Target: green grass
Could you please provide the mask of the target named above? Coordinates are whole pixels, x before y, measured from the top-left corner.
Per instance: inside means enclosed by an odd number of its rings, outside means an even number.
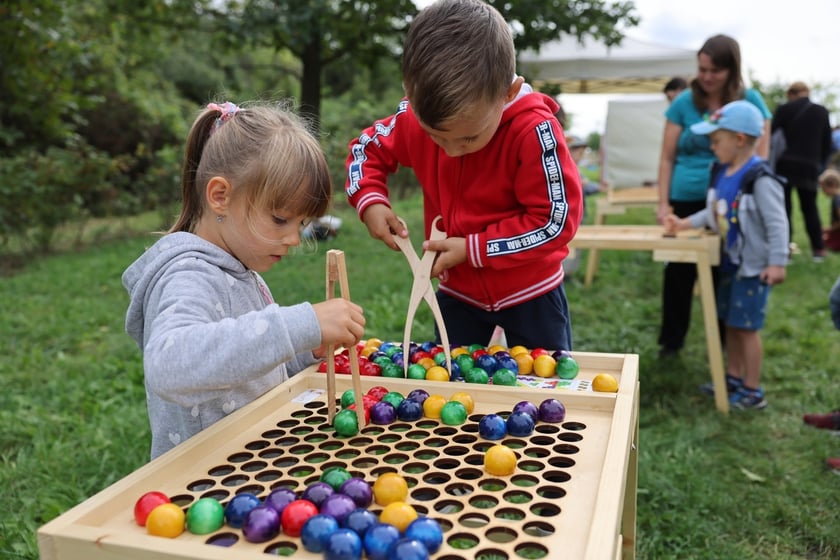
[[[840,271],[840,256],[832,254],[824,264],[814,264],[803,254],[789,269],[787,282],[773,290],[766,329],[763,380],[770,405],[766,411],[719,415],[711,399],[698,394],[697,386],[709,378],[700,308],[697,301],[688,343],[680,358],[662,363],[656,358],[660,302],[661,266],[646,253],[604,251],[594,286],[583,288],[582,268],[567,281],[577,351],[639,353],[641,392],[637,554],[642,559],[840,559],[840,479],[824,467],[824,457],[840,454],[840,438],[802,425],[803,411],[825,411],[840,406],[838,348],[840,333],[833,329],[827,307],[827,293]],[[147,459],[149,443],[140,353],[122,329],[127,298],[120,282],[121,272],[154,239],[153,235],[117,240],[25,263],[16,273],[0,278],[0,353],[0,485],[5,491],[6,504],[0,519],[0,559],[33,559],[38,557],[35,531],[39,526],[141,466]],[[324,252],[331,247],[345,250],[352,298],[365,307],[369,336],[401,341],[411,279],[404,258],[371,239],[355,217],[342,207],[334,211],[346,219],[337,239],[289,258],[265,276],[280,304],[324,299]],[[415,197],[397,205],[420,245],[421,202]],[[422,306],[412,334],[415,341],[431,338],[434,321]],[[652,213],[642,210],[612,219],[612,223],[650,223]],[[797,243],[807,247],[797,216]]]

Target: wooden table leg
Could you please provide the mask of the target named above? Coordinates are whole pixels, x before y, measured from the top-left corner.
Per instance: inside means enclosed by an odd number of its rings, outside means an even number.
[[[597,269],[599,256],[599,249],[593,248],[589,250],[585,275],[585,287],[590,287],[593,281],[595,273]],[[609,203],[599,198],[596,202],[596,213],[594,219],[594,225],[599,226],[604,224],[606,220],[606,211],[604,206]]]
[[[637,497],[638,477],[639,414],[639,400],[637,387],[635,398],[634,413],[635,423],[628,463],[622,518],[622,560],[635,560],[636,554]]]
[[[716,302],[709,258],[706,253],[697,253],[697,267],[705,329],[709,363],[715,398],[717,408],[724,413],[729,413],[728,398],[725,381],[723,354],[717,317]]]

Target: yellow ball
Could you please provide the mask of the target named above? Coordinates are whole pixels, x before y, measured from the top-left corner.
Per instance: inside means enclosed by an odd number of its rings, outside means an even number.
[[[186,516],[181,507],[174,503],[165,503],[154,508],[149,514],[146,523],[146,527],[148,534],[162,537],[173,538],[177,537],[183,533],[185,529],[185,522]]]
[[[473,413],[475,405],[473,397],[468,393],[464,391],[459,391],[450,396],[450,401],[455,401],[459,402],[464,405],[468,415]]]
[[[384,342],[380,339],[376,338],[369,338],[365,343],[365,347],[374,347],[378,349],[382,344]]]
[[[598,392],[617,392],[618,388],[618,382],[614,376],[604,373],[600,373],[593,378],[592,385],[593,389]]]
[[[424,414],[427,418],[436,419],[440,418],[441,410],[448,400],[441,395],[431,395],[425,399],[423,403],[423,408]]]
[[[379,505],[386,506],[394,502],[402,502],[408,497],[408,486],[406,480],[401,476],[394,472],[389,472],[381,475],[376,479],[372,488],[375,502]]]
[[[448,382],[450,379],[450,375],[446,368],[441,366],[435,365],[427,369],[425,379],[431,381],[444,381]]]
[[[404,533],[409,524],[419,516],[416,511],[409,503],[401,502],[394,502],[386,506],[381,513],[379,518],[380,522],[392,525],[399,529],[400,533]]]
[[[534,359],[533,368],[534,372],[537,376],[546,378],[555,376],[556,361],[550,354],[543,354]]]
[[[423,358],[417,361],[417,363],[421,365],[427,370],[437,365],[433,358]]]
[[[528,375],[533,373],[534,367],[534,358],[527,352],[518,354],[513,358],[517,362],[518,368],[518,373],[524,375]]]
[[[517,459],[513,450],[501,444],[496,444],[488,449],[485,454],[484,461],[485,470],[490,474],[496,476],[507,476],[513,474],[516,467]]]
[[[469,354],[469,351],[464,347],[463,346],[452,349],[450,353],[450,356],[453,360],[459,356],[463,354]]]
[[[519,345],[518,345],[511,348],[510,347],[509,354],[513,357],[515,357],[520,354],[525,353],[529,353],[528,349],[526,347]]]
[[[496,354],[498,352],[502,351],[506,351],[506,347],[496,344],[491,346],[487,348],[487,352],[492,355]]]

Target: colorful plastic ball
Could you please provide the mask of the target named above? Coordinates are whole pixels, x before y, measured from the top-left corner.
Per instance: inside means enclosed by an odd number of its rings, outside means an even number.
[[[430,395],[423,403],[423,412],[425,417],[435,419],[440,418],[441,411],[444,405],[448,402],[445,396],[439,395]]]
[[[506,446],[501,444],[496,444],[488,449],[485,453],[484,462],[484,466],[487,473],[496,476],[509,476],[515,471],[517,460],[515,452]]]
[[[185,529],[185,515],[181,507],[174,503],[162,503],[150,511],[146,521],[146,529],[148,534],[161,537],[174,538],[182,534]]]
[[[477,367],[473,367],[464,374],[464,378],[467,383],[480,384],[484,384],[486,385],[489,381],[489,375],[484,369]]]
[[[527,437],[533,433],[535,425],[533,417],[527,412],[523,411],[513,412],[508,416],[506,422],[506,427],[508,434],[517,437]]]
[[[355,403],[355,394],[352,389],[348,389],[342,393],[340,400],[340,404],[341,408],[346,408]]]
[[[425,379],[429,381],[437,381],[448,382],[450,379],[450,372],[443,366],[434,365],[426,371]]]
[[[245,518],[242,527],[242,532],[244,537],[248,542],[257,543],[265,542],[273,538],[279,534],[281,517],[275,509],[267,506],[258,506],[249,511]]]
[[[382,397],[382,401],[391,403],[395,410],[399,405],[405,398],[402,394],[398,392],[393,391],[388,393]]]
[[[455,400],[450,400],[444,404],[440,411],[440,418],[443,424],[453,426],[461,425],[466,421],[467,413],[467,409],[463,403]]]
[[[433,356],[434,362],[435,360],[436,365],[443,366],[445,365],[447,360],[447,356],[445,352],[441,351],[436,353]]]
[[[485,353],[478,356],[475,360],[475,365],[483,369],[489,374],[495,372],[498,367],[498,360],[490,354]]]
[[[343,483],[339,490],[340,493],[348,496],[353,500],[357,507],[363,508],[369,506],[373,499],[373,493],[371,485],[363,479],[358,477],[352,477]]]
[[[463,381],[463,376],[459,365],[456,361],[451,362],[450,379],[451,382]]]
[[[285,507],[292,502],[298,499],[296,492],[287,487],[281,487],[274,490],[266,497],[264,505],[273,509],[280,515]]]
[[[338,412],[335,416],[333,422],[333,426],[337,435],[347,437],[353,436],[358,434],[359,428],[358,418],[354,409],[347,408]]]
[[[579,374],[579,365],[571,356],[563,356],[556,362],[555,371],[557,376],[563,379],[573,379]]]
[[[517,386],[517,376],[515,372],[506,368],[499,368],[493,373],[492,378],[493,385],[498,386]]]
[[[418,515],[413,506],[403,501],[398,501],[390,503],[384,507],[379,516],[380,522],[387,523],[393,525],[403,532],[411,522],[417,519]]]
[[[416,540],[422,543],[425,547],[429,554],[434,554],[439,550],[443,542],[443,532],[439,523],[435,520],[429,517],[423,516],[413,521],[406,529],[404,535],[406,538]],[[399,555],[398,558],[403,558]]]
[[[382,368],[386,367],[387,365],[393,363],[389,355],[385,355],[383,356],[381,355],[374,358],[372,362]]]
[[[379,522],[377,516],[372,512],[364,507],[360,507],[351,512],[344,520],[341,525],[356,532],[363,539],[368,530]]]
[[[479,350],[485,350],[485,347],[481,344],[475,343],[468,346],[467,349],[470,353],[473,353]]]
[[[559,401],[555,399],[545,399],[539,406],[539,410],[540,420],[549,423],[561,423],[565,418],[565,412],[566,414],[565,406]]]
[[[438,347],[437,343],[433,341],[426,341],[420,344],[420,348],[424,351],[428,353],[430,353]]]
[[[414,400],[422,403],[425,399],[429,397],[429,393],[424,389],[418,389],[413,390],[408,394],[406,398]]]
[[[426,369],[423,365],[416,363],[412,363],[407,369],[406,377],[409,379],[424,380],[426,375]]]
[[[134,509],[134,517],[137,524],[141,526],[145,526],[149,513],[158,506],[164,504],[171,502],[170,498],[164,493],[157,491],[151,491],[142,495],[135,504]]]
[[[382,397],[390,391],[382,386],[374,386],[367,391],[366,395],[372,397],[377,402],[381,401]]]
[[[397,349],[399,348],[395,343],[386,341],[379,345],[379,350],[386,353],[387,354],[389,350]]]
[[[363,547],[368,560],[389,560],[388,551],[394,543],[400,539],[400,531],[395,526],[383,523],[379,523],[368,529],[365,534],[363,542]]]
[[[261,505],[261,500],[255,495],[251,493],[241,493],[233,497],[224,508],[224,514],[226,523],[233,528],[241,528],[247,513],[252,509]]]
[[[405,372],[402,364],[392,363],[383,365],[382,376],[388,378],[405,378]]]
[[[539,409],[537,405],[532,402],[528,401],[521,401],[516,403],[512,409],[510,413],[521,412],[526,412],[531,416],[535,423],[539,420]]]
[[[401,560],[428,560],[430,556],[428,551],[422,542],[415,539],[407,538],[400,538],[389,550],[389,557]]]
[[[323,481],[318,481],[308,485],[301,494],[301,498],[309,501],[315,504],[319,509],[325,500],[335,493],[335,489],[329,484]]]
[[[565,357],[571,357],[571,353],[567,350],[561,349],[555,351],[551,354],[553,358],[558,361]]]
[[[466,391],[457,391],[450,396],[450,400],[459,402],[464,405],[466,410],[467,414],[472,414],[475,407],[475,403],[473,398],[471,394]]]
[[[479,422],[479,434],[482,438],[492,440],[498,440],[503,438],[507,433],[506,423],[504,418],[497,414],[491,413],[483,416]]]
[[[403,351],[399,351],[391,355],[391,361],[395,364],[399,366],[400,368],[404,368],[405,364],[405,357]]]
[[[509,369],[515,373],[518,373],[519,368],[519,364],[516,359],[508,355],[500,358],[497,358],[498,362],[499,368]]]
[[[397,416],[399,420],[406,422],[413,422],[419,420],[423,415],[423,407],[422,403],[414,399],[406,398],[401,402],[397,408]]]
[[[300,538],[305,549],[310,552],[317,553],[322,552],[327,538],[339,528],[339,524],[337,520],[329,515],[318,514],[309,518],[304,524],[301,530]]]
[[[378,425],[387,425],[392,423],[397,419],[396,408],[390,402],[380,401],[371,407],[370,412],[371,423]]]
[[[204,497],[191,504],[186,514],[186,527],[192,533],[198,535],[203,535],[211,533],[217,530],[223,526],[225,521],[224,506],[216,499],[209,497]]]
[[[375,502],[381,506],[386,506],[392,503],[403,501],[408,497],[408,485],[406,480],[397,473],[391,472],[387,472],[379,476],[373,485],[373,493]]]
[[[459,367],[462,375],[466,376],[467,372],[474,367],[474,360],[470,355],[466,354],[460,354],[455,360]]]
[[[339,523],[343,522],[347,515],[358,507],[353,498],[345,494],[339,493],[335,493],[327,498],[321,505],[319,511],[323,514],[328,515],[336,519]]]
[[[320,481],[327,483],[337,492],[346,481],[353,477],[344,467],[333,466],[323,471],[320,477]]]
[[[340,528],[327,537],[323,551],[325,560],[361,560],[363,547],[361,537],[352,530],[344,528]]]
[[[311,502],[300,499],[291,503],[285,508],[280,516],[280,525],[284,533],[291,537],[299,537],[303,526],[308,519],[319,513],[317,506]]]

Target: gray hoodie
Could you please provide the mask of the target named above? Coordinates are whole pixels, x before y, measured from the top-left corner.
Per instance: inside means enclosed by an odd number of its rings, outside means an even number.
[[[320,327],[312,306],[307,302],[283,308],[275,303],[263,279],[221,248],[193,234],[180,232],[163,236],[124,272],[122,280],[131,297],[126,317],[126,331],[137,343],[143,353],[147,405],[152,434],[151,458],[155,458],[253,400],[316,361],[310,350],[321,345]]]

